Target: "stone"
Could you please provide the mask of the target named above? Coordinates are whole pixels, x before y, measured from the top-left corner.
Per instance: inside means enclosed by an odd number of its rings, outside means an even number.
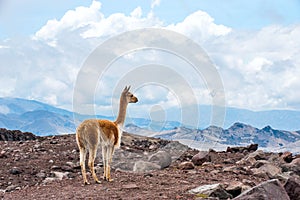
[[[6,151],[2,150],[0,153],[0,158],[7,158],[8,156],[7,157]]]
[[[262,183],[248,190],[247,190],[235,198],[233,199],[236,200],[268,200],[272,199],[289,200],[289,197],[287,193],[283,187],[280,183],[278,179],[273,179]]]
[[[115,164],[114,163],[114,167],[116,170],[123,171],[132,171],[133,169],[134,163],[132,162],[120,162]]]
[[[300,179],[297,177],[290,177],[285,184],[284,187],[287,193],[291,200],[299,200],[300,194]]]
[[[252,152],[257,150],[258,148],[258,144],[251,144],[247,147],[249,152]]]
[[[136,184],[132,183],[130,184],[122,185],[122,188],[125,189],[135,189],[139,188]]]
[[[265,164],[258,168],[251,169],[251,171],[252,171],[254,175],[256,175],[260,177],[267,177],[271,179],[276,177],[277,175],[282,173],[281,168],[278,167],[274,165],[270,164]]]
[[[249,157],[247,156],[245,157],[240,160],[236,162],[236,164],[241,165],[248,165],[252,166],[257,162],[255,158],[253,157]]]
[[[6,187],[5,192],[10,192],[17,189],[18,188],[20,188],[16,185],[8,185],[10,186]]]
[[[241,182],[239,181],[233,181],[223,186],[224,190],[225,189],[227,193],[231,194],[233,197],[237,197],[239,195],[244,191],[245,191],[246,186]]]
[[[172,157],[171,156],[168,152],[164,151],[159,151],[149,157],[148,161],[151,162],[155,163],[160,166],[161,166],[161,169],[168,167],[169,167],[172,161]]]
[[[259,151],[256,151],[252,153],[248,154],[247,158],[248,157],[252,157],[256,159],[257,160],[266,160],[266,156],[264,152],[261,150],[257,150]]]
[[[291,163],[286,163],[288,164],[281,165],[281,167],[284,173],[285,172],[291,171],[293,172],[299,176],[300,176],[300,158],[298,158],[294,159]]]
[[[155,163],[144,161],[139,161],[135,162],[135,163],[133,167],[133,171],[136,172],[146,172],[156,170],[160,170],[161,168],[161,166]]]
[[[227,147],[227,148],[226,152],[235,153],[240,152],[238,153],[248,152],[252,152],[257,150],[258,146],[258,144],[250,144],[249,146],[245,147]]]
[[[254,169],[255,168],[259,168],[264,165],[271,164],[269,161],[263,160],[259,160],[257,161],[253,164]]]
[[[193,162],[187,161],[180,163],[178,166],[179,169],[184,170],[190,170],[195,168],[195,164],[194,166]]]
[[[210,159],[207,151],[201,151],[192,157],[192,162],[195,163],[193,164],[198,166],[201,165],[206,162],[210,162]]]
[[[35,175],[39,178],[45,178],[46,177],[46,173],[42,172],[38,173]]]
[[[284,152],[281,156],[284,161],[288,163],[292,162],[293,158],[293,156],[291,152]]]
[[[9,174],[18,175],[16,174],[21,174],[22,172],[22,170],[18,167],[13,167],[9,172],[11,173]]]
[[[195,194],[196,196],[205,197],[203,198],[213,197],[217,197],[220,199],[225,199],[232,198],[232,195],[228,193],[222,188],[221,184],[218,183],[218,184],[205,185],[189,190],[188,193],[193,194]]]

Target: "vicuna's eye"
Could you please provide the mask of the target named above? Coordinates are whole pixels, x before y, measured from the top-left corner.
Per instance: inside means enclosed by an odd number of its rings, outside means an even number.
[[[131,94],[130,97],[133,97],[133,94]]]

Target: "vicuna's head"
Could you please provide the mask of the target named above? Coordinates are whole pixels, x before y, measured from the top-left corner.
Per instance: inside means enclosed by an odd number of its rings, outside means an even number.
[[[121,95],[122,99],[126,101],[126,103],[134,103],[138,102],[138,98],[134,96],[130,91],[129,93],[130,87],[130,86],[128,87],[126,86],[123,91]]]

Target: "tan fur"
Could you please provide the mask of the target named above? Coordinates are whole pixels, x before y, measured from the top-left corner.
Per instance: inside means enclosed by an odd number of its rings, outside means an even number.
[[[103,131],[107,138],[112,141],[115,146],[118,144],[119,137],[119,133],[118,133],[119,131],[116,123],[114,122],[112,122],[108,120],[98,120],[98,122],[100,126],[100,127]]]
[[[98,147],[101,146],[102,148],[102,155],[104,170],[104,179],[111,182],[110,173],[110,166],[115,148],[119,148],[121,142],[122,130],[120,129],[123,125],[125,120],[126,110],[128,103],[135,103],[139,100],[129,92],[130,87],[125,87],[121,95],[119,113],[117,118],[115,122],[107,120],[89,119],[82,122],[78,127],[76,131],[76,139],[80,152],[80,163],[84,184],[89,184],[86,174],[85,162],[86,158],[87,150],[89,153],[89,158],[88,165],[94,179],[96,183],[100,183],[96,175],[94,168],[94,163],[97,152]]]

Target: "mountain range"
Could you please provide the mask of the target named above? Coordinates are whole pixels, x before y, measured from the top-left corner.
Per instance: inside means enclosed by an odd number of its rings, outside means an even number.
[[[192,147],[200,149],[205,149],[213,147],[217,149],[223,149],[228,145],[242,145],[252,143],[257,143],[262,148],[277,150],[293,150],[293,152],[300,152],[299,148],[300,144],[300,130],[300,113],[299,111],[279,110],[256,112],[234,108],[226,108],[225,128],[228,125],[227,129],[210,125],[209,122],[203,122],[208,124],[205,128],[200,128],[186,126],[177,121],[156,122],[149,119],[141,118],[130,118],[126,120],[126,124],[125,131],[147,136],[153,136],[171,140],[178,140]],[[74,121],[73,112],[54,107],[50,105],[33,100],[29,100],[17,98],[0,98],[0,127],[10,129],[31,132],[39,136],[63,134],[75,132],[76,126],[80,121],[95,116],[88,116],[77,114],[76,121]],[[203,115],[210,110],[209,107],[202,106],[201,114]],[[104,116],[96,116],[97,118],[108,119],[112,120],[112,117]],[[285,129],[290,131],[281,131]],[[254,128],[258,126],[262,128]]]
[[[300,131],[296,131],[292,132],[288,131],[276,130],[269,126],[259,129],[249,125],[237,122],[227,129],[222,128],[214,126],[210,126],[204,129],[199,129],[184,127],[177,127],[170,130],[166,130],[159,132],[148,131],[132,124],[128,124],[125,129],[129,132],[133,132],[140,135],[149,135],[153,137],[170,140],[175,140],[194,148],[202,150],[212,149],[219,150],[225,150],[229,146],[246,146],[250,144],[258,144],[259,148],[269,151],[277,152],[290,151],[294,153],[300,153]]]

